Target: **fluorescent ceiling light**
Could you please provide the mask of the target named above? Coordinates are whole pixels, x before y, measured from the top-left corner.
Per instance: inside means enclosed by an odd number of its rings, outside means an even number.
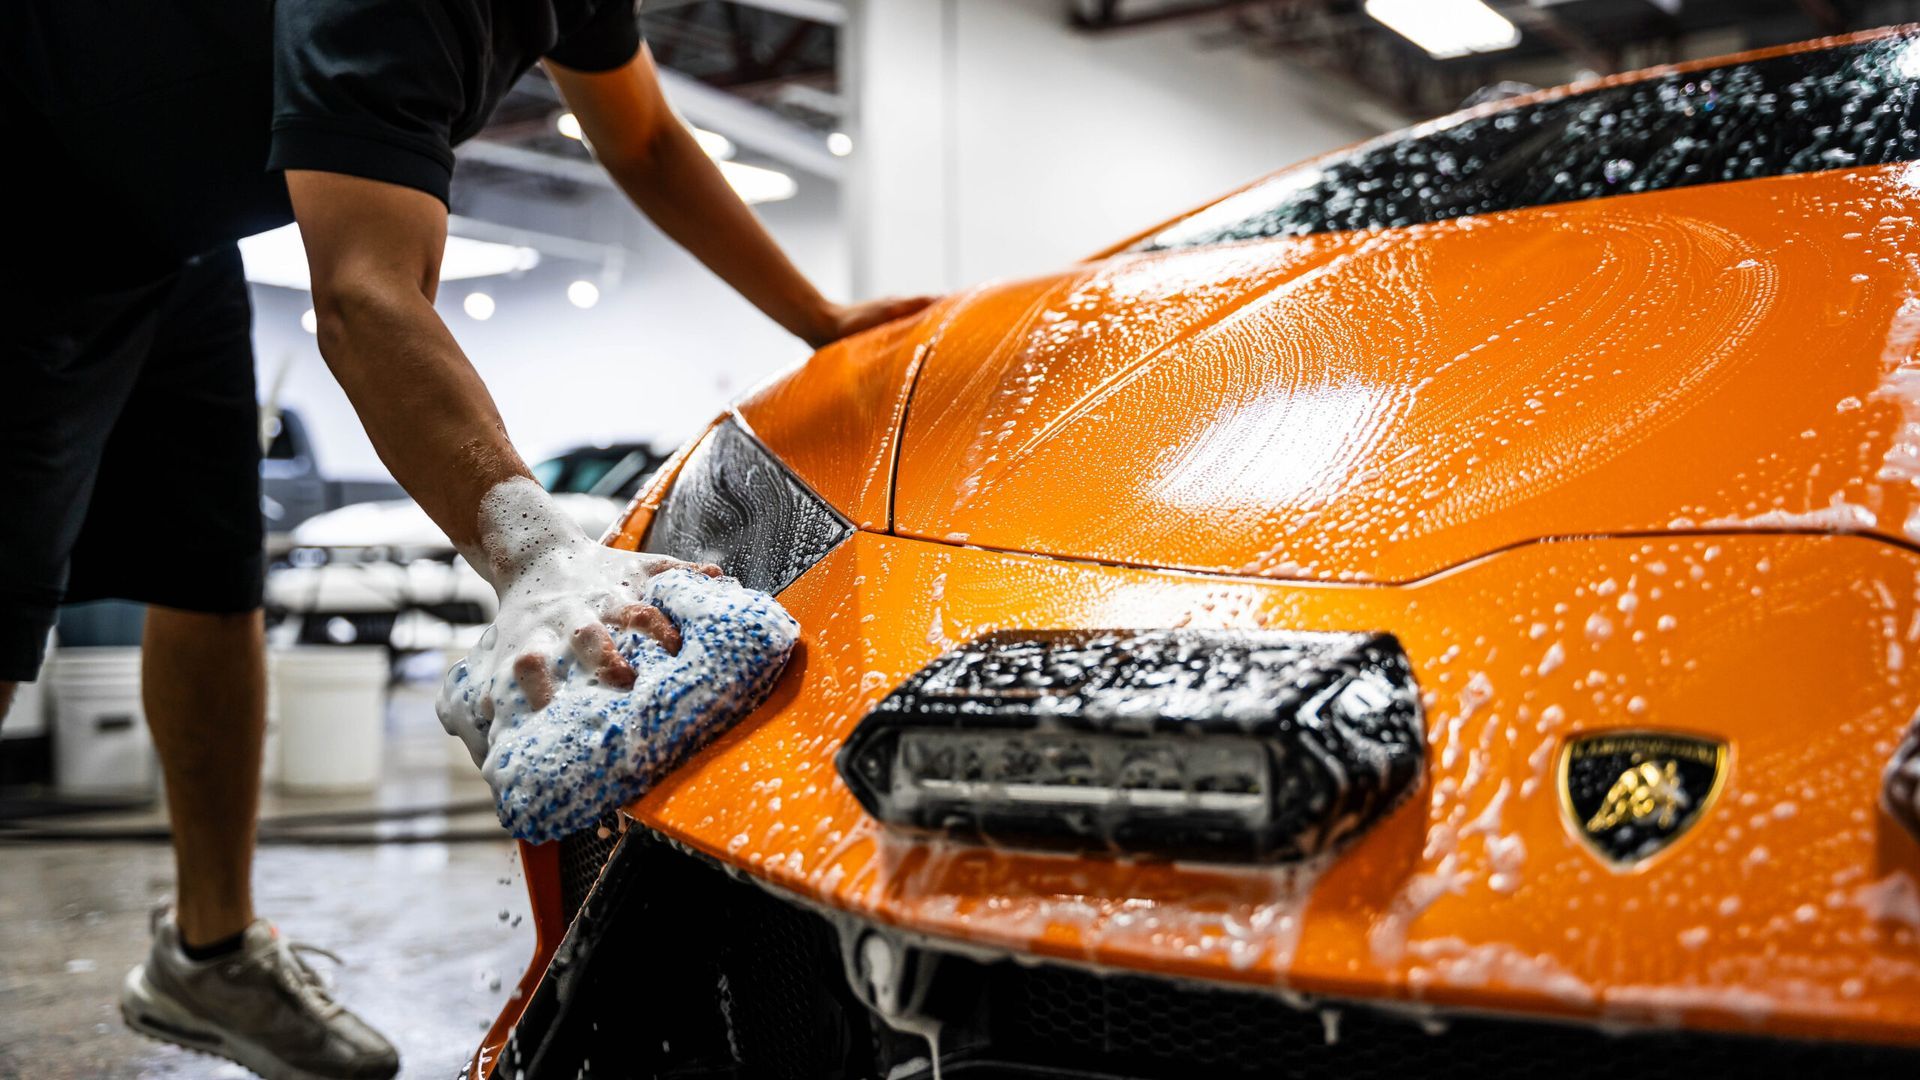
[[[737,149],[732,141],[720,133],[688,125],[701,149],[710,157],[719,160],[730,159]],[[570,139],[584,142],[584,132],[577,117],[571,110],[559,114],[555,119],[555,126],[558,133]]]
[[[724,160],[732,158],[735,152],[735,144],[729,139],[719,133],[689,125],[690,129],[701,148],[708,156],[716,160]]]
[[[791,176],[776,170],[729,161],[719,161],[718,165],[724,177],[744,202],[750,204],[779,201],[793,197],[798,186]]]
[[[1369,16],[1416,44],[1437,60],[1514,47],[1520,40],[1519,32],[1512,23],[1481,0],[1365,0],[1364,9]]]
[[[301,290],[310,289],[309,268],[297,226],[292,224],[241,239],[239,243],[247,279],[254,283]],[[446,242],[440,277],[442,282],[513,273],[531,269],[540,263],[540,253],[533,248],[449,235]]]

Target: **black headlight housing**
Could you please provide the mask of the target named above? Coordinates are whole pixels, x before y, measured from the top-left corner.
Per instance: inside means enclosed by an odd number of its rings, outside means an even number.
[[[1171,630],[1002,630],[943,654],[880,702],[855,730],[836,758],[840,774],[866,809],[884,823],[907,830],[1024,847],[1224,861],[1285,862],[1325,854],[1377,821],[1415,789],[1423,774],[1427,747],[1419,697],[1407,658],[1396,639],[1384,633]]]
[[[731,417],[712,427],[688,457],[654,515],[641,550],[696,562],[714,563],[749,587],[776,595],[853,534],[855,526],[823,500]]]

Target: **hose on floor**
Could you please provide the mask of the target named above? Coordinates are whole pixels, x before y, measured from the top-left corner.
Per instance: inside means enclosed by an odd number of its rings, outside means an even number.
[[[375,826],[431,818],[454,818],[494,812],[491,800],[463,800],[454,802],[282,815],[260,819],[257,836],[259,846],[351,846],[356,845],[495,842],[509,840],[506,832],[490,820],[484,827],[441,828],[431,832],[348,828],[357,825]],[[13,843],[170,843],[171,829],[163,824],[80,826],[48,826],[0,820],[0,845]]]

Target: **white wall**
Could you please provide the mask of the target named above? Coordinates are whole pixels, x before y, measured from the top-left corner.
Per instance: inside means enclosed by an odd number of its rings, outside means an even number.
[[[1352,113],[1352,97],[1283,63],[1234,46],[1205,46],[1194,23],[1090,35],[1068,27],[1063,3],[1034,0],[856,0],[845,73],[859,111],[848,191],[856,289],[878,292],[954,288],[985,278],[1040,272],[1066,264],[1283,166],[1379,132]]]
[[[808,353],[804,346],[766,319],[608,191],[580,205],[552,205],[493,196],[463,199],[458,205],[469,216],[572,236],[589,235],[621,243],[629,250],[619,287],[605,290],[596,308],[582,311],[568,304],[564,288],[577,277],[595,278],[599,267],[550,258],[518,279],[494,278],[446,283],[438,301],[443,317],[493,393],[516,445],[530,461],[588,442],[649,438],[672,446],[693,433],[740,391]],[[312,301],[305,292],[255,286],[255,345],[263,396],[283,361],[290,363],[280,401],[301,411],[314,435],[323,470],[335,477],[370,478],[388,475],[298,319]],[[758,207],[771,229],[807,274],[830,296],[847,293],[846,247],[835,185],[796,173],[801,192],[792,200]],[[496,313],[486,323],[470,319],[460,308],[465,295],[479,288],[497,300]]]

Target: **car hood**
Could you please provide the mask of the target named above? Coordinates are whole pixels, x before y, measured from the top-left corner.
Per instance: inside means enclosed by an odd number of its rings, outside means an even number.
[[[1633,195],[1408,227],[1109,258],[1048,277],[990,286],[945,301],[917,322],[832,348],[741,404],[741,417],[824,495],[865,528],[981,547],[1138,565],[1299,579],[1409,581],[1503,548],[1552,537],[1708,530],[1855,530],[1907,541],[1920,453],[1920,369],[1910,365],[1919,327],[1912,219],[1891,209],[1912,201],[1913,169],[1895,165]]]

